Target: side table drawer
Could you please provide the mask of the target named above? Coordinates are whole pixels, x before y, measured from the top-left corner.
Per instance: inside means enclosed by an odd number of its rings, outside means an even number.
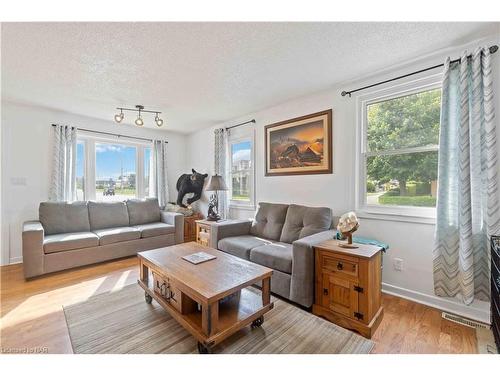
[[[358,262],[354,260],[348,260],[334,257],[328,255],[326,256],[322,254],[321,257],[321,267],[327,270],[332,272],[349,276],[354,278],[358,278]]]
[[[181,312],[182,307],[181,302],[181,292],[171,284],[168,278],[161,276],[153,271],[153,287],[154,291],[164,299],[170,303],[177,311]]]
[[[153,289],[156,295],[160,296],[162,299],[182,314],[188,314],[193,312],[197,310],[197,302],[192,299],[174,284],[172,284],[170,280],[167,276],[163,276],[153,271]]]

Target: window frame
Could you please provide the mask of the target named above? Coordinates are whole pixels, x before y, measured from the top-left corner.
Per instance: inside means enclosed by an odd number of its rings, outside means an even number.
[[[423,146],[395,150],[373,151],[367,151],[368,146],[367,137],[367,109],[369,105],[380,102],[425,91],[442,88],[442,73],[431,75],[415,80],[410,81],[384,88],[380,90],[374,90],[363,95],[358,96],[356,101],[357,129],[355,188],[355,206],[359,216],[372,219],[391,220],[434,224],[436,219],[436,207],[424,207],[389,205],[369,205],[366,201],[366,159],[371,156],[388,155],[399,155],[418,152],[439,151],[439,145]]]
[[[228,180],[226,184],[229,190],[229,209],[242,209],[255,210],[255,133],[253,128],[239,128],[237,129],[231,129],[228,138]],[[249,185],[250,190],[249,195],[250,199],[248,202],[240,200],[232,200],[232,145],[244,142],[250,142],[251,146],[250,158],[251,164],[250,182]]]
[[[144,156],[146,148],[152,148],[152,142],[129,139],[125,139],[115,136],[95,135],[91,133],[87,133],[77,132],[77,142],[84,142],[84,182],[85,180],[84,192],[85,200],[96,200],[96,143],[113,144],[135,147],[136,151],[135,159],[136,167],[136,195],[132,198],[145,198],[144,169]]]

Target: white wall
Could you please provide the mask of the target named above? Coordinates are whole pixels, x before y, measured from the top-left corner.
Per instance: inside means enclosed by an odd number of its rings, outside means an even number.
[[[138,128],[131,125],[119,125],[111,121],[105,121],[37,107],[23,105],[2,101],[1,125],[2,129],[2,236],[1,265],[22,261],[21,227],[24,221],[38,218],[38,206],[41,201],[45,201],[48,197],[51,172],[52,144],[52,123],[70,124],[82,128],[149,138],[159,138],[168,140],[168,172],[170,196],[170,200],[175,200],[177,195],[175,184],[179,175],[186,172],[187,165],[186,142],[186,136],[182,134],[160,130],[144,128]],[[25,179],[25,185],[17,185],[16,180]]]
[[[466,46],[462,46],[437,53],[420,61],[398,67],[357,82],[348,82],[330,90],[294,100],[254,113],[248,114],[211,128],[193,134],[188,138],[189,160],[190,166],[203,172],[213,173],[213,129],[255,119],[256,190],[256,201],[266,201],[331,207],[336,216],[355,208],[355,175],[354,171],[356,159],[356,94],[352,98],[339,96],[342,90],[351,89],[440,63],[447,55],[459,56]],[[432,253],[435,225],[363,218],[357,234],[378,239],[389,244],[390,249],[384,258],[383,283],[384,291],[396,294],[447,310],[489,322],[489,304],[479,301],[470,306],[464,306],[451,299],[437,298],[433,292]],[[264,126],[276,122],[324,110],[333,108],[333,175],[281,176],[264,177]],[[497,99],[497,125],[500,117],[500,76],[500,56],[498,52],[494,58],[495,83]],[[244,218],[253,216],[253,211],[231,210],[232,217]],[[402,272],[394,270],[392,261],[395,257],[404,259],[404,268]],[[493,43],[499,44],[500,38],[498,34],[481,43],[489,45]],[[198,205],[205,214],[207,198],[205,195]],[[473,43],[469,48],[469,53],[477,43]],[[499,131],[499,153],[500,157],[500,129]]]

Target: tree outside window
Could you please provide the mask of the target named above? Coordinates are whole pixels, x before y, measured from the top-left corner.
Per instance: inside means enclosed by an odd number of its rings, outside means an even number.
[[[367,149],[365,154],[366,168],[366,200],[368,205],[390,205],[432,207],[436,206],[438,149],[441,96],[441,89],[435,89],[368,104],[366,109],[367,123],[366,135]]]

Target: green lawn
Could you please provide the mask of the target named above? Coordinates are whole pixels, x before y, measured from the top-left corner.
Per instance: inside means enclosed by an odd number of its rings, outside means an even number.
[[[232,195],[231,199],[234,200],[249,201],[249,200],[248,196],[240,195]]]
[[[122,189],[115,189],[115,194],[126,195],[135,196],[136,192],[136,190],[131,188],[126,188]],[[103,193],[103,192],[108,189],[102,189],[96,188],[96,193]]]
[[[416,206],[421,207],[436,207],[436,197],[428,196],[402,196],[390,195],[386,194],[381,195],[378,199],[379,204],[386,205]]]

